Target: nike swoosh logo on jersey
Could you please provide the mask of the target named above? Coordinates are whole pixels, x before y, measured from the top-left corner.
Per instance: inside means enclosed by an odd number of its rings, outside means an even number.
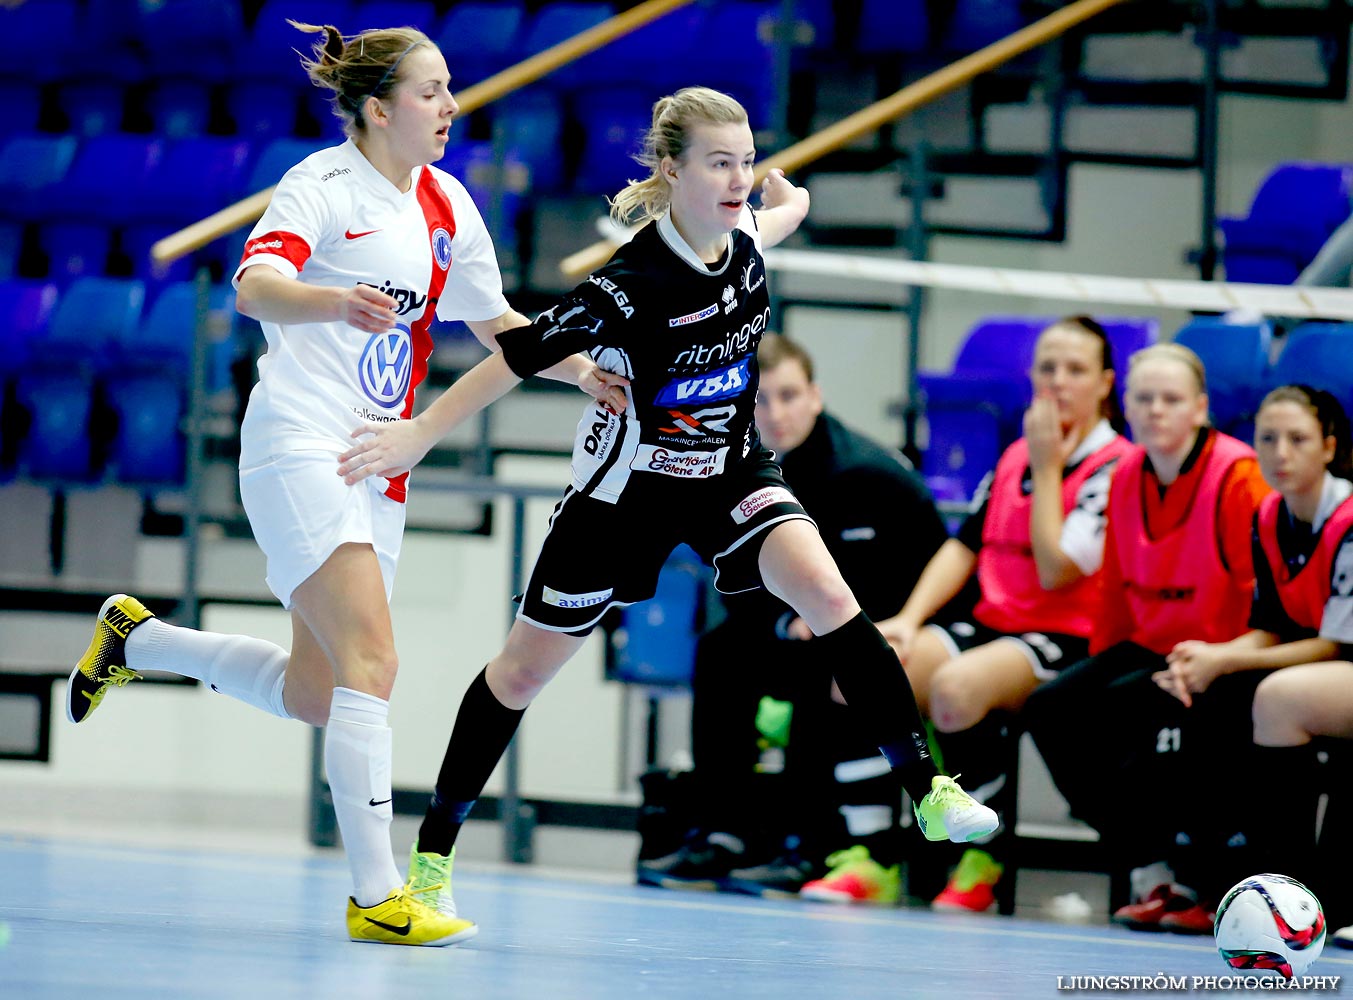
[[[376,230],[366,231],[354,233],[350,230],[345,231],[345,238],[349,240],[357,239],[369,235],[380,232],[382,230]]]
[[[402,936],[407,936],[410,932],[412,924],[411,918],[407,917],[405,923],[401,926],[392,925],[375,919],[370,917],[365,917],[366,920],[374,925],[393,933]]]
[[[389,798],[384,800],[376,801],[373,796],[369,801],[369,806],[376,807],[384,804],[389,803],[393,800]]]

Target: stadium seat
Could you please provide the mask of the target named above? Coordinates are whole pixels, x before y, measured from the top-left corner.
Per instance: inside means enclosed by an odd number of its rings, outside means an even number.
[[[182,77],[199,81],[218,82],[226,80],[238,57],[237,53],[245,38],[241,4],[234,2],[210,3],[174,3],[161,1],[139,3],[136,30],[155,78]]]
[[[154,136],[107,134],[92,137],[81,143],[61,185],[61,197],[48,199],[47,213],[50,218],[78,222],[123,223],[137,219],[146,204],[150,174],[164,154],[164,141]]]
[[[600,24],[614,15],[614,9],[610,4],[598,2],[558,2],[546,4],[539,9],[523,30],[518,56],[522,58],[537,54],[584,31]],[[570,86],[566,69],[546,78],[546,83],[563,88]]]
[[[142,220],[166,220],[188,224],[222,209],[243,197],[252,148],[247,140],[214,136],[201,136],[166,141],[163,154],[150,171],[141,193],[138,217]]]
[[[83,277],[77,279],[61,294],[44,337],[33,342],[32,354],[35,365],[66,369],[78,368],[90,371],[97,370],[107,363],[112,345],[128,339],[140,325],[145,297],[145,284],[137,279],[103,277]]]
[[[105,395],[116,422],[110,453],[110,472],[120,483],[144,485],[175,485],[183,482],[186,462],[186,440],[183,428],[186,395],[183,381],[172,376],[151,374],[119,375],[105,382]]]
[[[296,52],[310,56],[316,43],[322,41],[323,35],[303,33],[288,24],[288,20],[317,25],[332,24],[346,35],[354,32],[351,5],[345,0],[265,0],[257,13],[244,41],[237,50],[233,74],[237,79],[259,81],[267,80],[284,82],[296,88],[310,85]]]
[[[18,223],[12,223],[0,222],[0,281],[6,281],[15,277],[17,271],[23,243],[23,226]]]
[[[120,371],[162,375],[176,379],[184,386],[189,384],[193,360],[197,318],[197,287],[193,281],[179,281],[165,285],[151,304],[143,324],[133,331],[130,340],[116,342],[114,349]],[[227,283],[211,286],[208,297],[210,335],[206,359],[206,389],[214,393],[231,385],[230,368],[238,351],[238,344],[233,335],[235,294]]]
[[[646,176],[646,171],[633,159],[641,150],[644,133],[652,122],[651,103],[646,97],[631,90],[620,89],[615,91],[582,92],[578,96],[576,112],[583,134],[583,145],[573,188],[578,195],[614,195],[632,178]]]
[[[211,121],[211,97],[208,85],[200,81],[180,79],[158,81],[147,94],[147,110],[156,133],[171,139],[204,135]],[[233,84],[227,91],[232,94],[236,88]]]
[[[494,108],[495,126],[503,128],[505,144],[518,152],[531,170],[531,189],[535,194],[559,192],[563,179],[563,159],[561,152],[564,130],[564,117],[558,100],[554,94],[540,87],[533,87],[510,95]],[[464,123],[452,128],[452,134],[465,128]]]
[[[0,280],[0,383],[21,371],[27,366],[32,344],[44,338],[58,300],[58,286],[52,282],[23,279]]]
[[[249,194],[276,185],[290,168],[318,150],[334,144],[323,140],[282,137],[268,142],[255,160],[245,185],[245,193]]]
[[[154,264],[150,250],[156,242],[182,227],[180,223],[161,221],[131,225],[121,228],[117,247],[122,257],[130,266],[131,275],[144,281],[147,287],[147,300],[152,296],[153,289],[172,282],[191,279],[196,268],[205,263],[208,267],[213,260],[224,266],[223,256],[224,252],[219,240],[191,254],[166,265]]]
[[[43,0],[39,2],[0,5],[0,36],[10,40],[0,75],[30,82],[47,83],[73,72],[95,50],[82,48],[81,9],[76,0]]]
[[[91,376],[82,372],[41,371],[22,374],[17,378],[15,395],[18,407],[26,415],[27,431],[16,450],[19,473],[40,481],[88,482],[98,474],[91,434],[93,395]]]
[[[8,113],[5,124],[5,132],[9,135],[25,134],[37,131],[41,115],[42,96],[40,86],[30,81],[17,81],[5,80],[4,84],[9,95]]]
[[[445,57],[451,74],[453,92],[486,79],[524,57],[519,40],[527,20],[525,6],[518,0],[514,2],[478,2],[470,0],[453,5],[434,38]]]
[[[11,219],[41,218],[53,200],[51,194],[68,174],[79,145],[76,136],[34,135],[15,135],[0,143],[0,213]]]
[[[607,673],[607,679],[653,687],[688,687],[693,674],[697,641],[700,632],[704,593],[710,573],[693,550],[681,544],[669,557],[659,574],[655,596],[650,600],[622,609],[620,626],[612,636],[612,654]]]
[[[1247,440],[1258,402],[1264,391],[1273,332],[1270,323],[1248,324],[1227,324],[1218,317],[1197,317],[1186,324],[1174,334],[1174,342],[1193,350],[1204,363],[1213,424],[1222,431]]]
[[[57,104],[67,120],[67,132],[84,138],[122,131],[126,107],[126,96],[124,88],[114,81],[86,79],[63,84],[57,90]]]
[[[925,0],[863,0],[855,49],[865,54],[921,53],[929,47],[930,23]]]
[[[772,125],[776,107],[774,27],[781,5],[773,0],[759,2],[735,1],[713,5],[708,9],[690,46],[687,66],[693,77],[704,84],[728,93],[740,101],[746,107],[752,130],[763,129]]]
[[[1266,388],[1291,383],[1301,383],[1331,392],[1347,410],[1353,410],[1353,323],[1307,323],[1298,327],[1289,334],[1281,352],[1271,368]]]
[[[1009,442],[1005,426],[1008,421],[1007,413],[994,404],[980,399],[968,399],[963,406],[942,407],[933,405],[926,399],[927,445],[922,457],[921,472],[936,501],[966,502],[971,499],[982,479],[994,469],[998,458]]]
[[[40,244],[48,260],[47,277],[64,285],[83,276],[101,276],[106,274],[113,238],[113,230],[107,225],[57,222],[41,226],[38,235]]]
[[[449,148],[438,166],[450,173],[462,182],[489,226],[496,247],[501,250],[513,250],[516,244],[516,223],[522,209],[523,195],[529,185],[529,168],[523,159],[512,149],[506,151],[501,225],[495,227],[490,217],[496,174],[493,144],[484,142],[469,142]]]
[[[993,43],[1025,26],[1027,22],[1021,11],[1020,0],[954,0],[945,33],[945,48],[954,53],[969,53]]]
[[[616,39],[601,49],[561,68],[551,78],[559,88],[571,90],[584,88],[597,89],[609,86],[626,85],[637,87],[651,103],[659,97],[703,78],[693,74],[692,58],[696,55],[694,50],[708,12],[706,5],[697,5],[669,12],[646,25]],[[662,53],[662,58],[655,58],[655,53]]]
[[[436,5],[430,0],[356,0],[350,18],[351,28],[342,30],[356,32],[371,29],[380,29],[396,27],[414,27],[432,36],[437,26]]]
[[[80,53],[98,52],[98,75],[101,79],[127,84],[143,82],[154,72],[148,63],[146,50],[140,37],[141,10],[142,0],[96,0],[81,4],[82,10],[76,22],[75,46]],[[69,77],[76,75],[68,66],[60,75]],[[30,2],[23,6],[44,6]]]
[[[293,136],[297,124],[301,86],[309,87],[309,83],[283,82],[272,80],[257,81],[240,80],[225,91],[225,106],[235,125],[236,135],[257,142]]]
[[[1353,165],[1316,163],[1280,163],[1260,185],[1246,218],[1221,218],[1218,223],[1224,238],[1223,259],[1227,281],[1290,284],[1312,260],[1330,234],[1349,216],[1353,181]]]

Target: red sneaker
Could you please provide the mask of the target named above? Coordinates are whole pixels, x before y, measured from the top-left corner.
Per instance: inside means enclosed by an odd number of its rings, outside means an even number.
[[[1195,904],[1186,909],[1165,913],[1159,921],[1159,929],[1181,934],[1198,935],[1209,935],[1213,933],[1216,916],[1215,910],[1200,904]]]
[[[994,860],[987,852],[970,847],[965,852],[945,888],[932,902],[932,908],[955,911],[984,912],[995,903],[994,888],[1003,872],[1003,866]]]
[[[1198,907],[1196,897],[1177,891],[1179,887],[1171,884],[1162,884],[1152,890],[1143,900],[1120,907],[1110,916],[1113,923],[1135,930],[1156,931],[1163,930],[1162,921],[1167,915]]]

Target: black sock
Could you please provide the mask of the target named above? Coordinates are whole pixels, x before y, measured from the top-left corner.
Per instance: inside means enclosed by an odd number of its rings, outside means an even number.
[[[839,628],[813,640],[820,652],[832,666],[833,675],[848,705],[859,721],[862,734],[878,747],[898,775],[912,801],[918,802],[930,791],[932,779],[938,772],[929,754],[925,729],[910,684],[894,651],[868,617],[862,612]]]
[[[462,700],[430,803],[419,831],[418,850],[446,855],[451,852],[462,825],[516,731],[524,711],[506,708],[493,694],[486,682],[486,672],[482,670],[468,688]]]

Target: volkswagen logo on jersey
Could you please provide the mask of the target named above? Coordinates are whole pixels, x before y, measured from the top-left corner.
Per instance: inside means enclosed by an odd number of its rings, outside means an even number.
[[[452,252],[451,236],[445,227],[440,227],[431,234],[431,247],[437,263],[442,270],[447,270],[451,262]]]
[[[409,390],[413,365],[411,335],[408,326],[398,325],[392,329],[372,336],[363,350],[359,365],[359,380],[365,394],[379,406],[389,407],[401,404]]]

